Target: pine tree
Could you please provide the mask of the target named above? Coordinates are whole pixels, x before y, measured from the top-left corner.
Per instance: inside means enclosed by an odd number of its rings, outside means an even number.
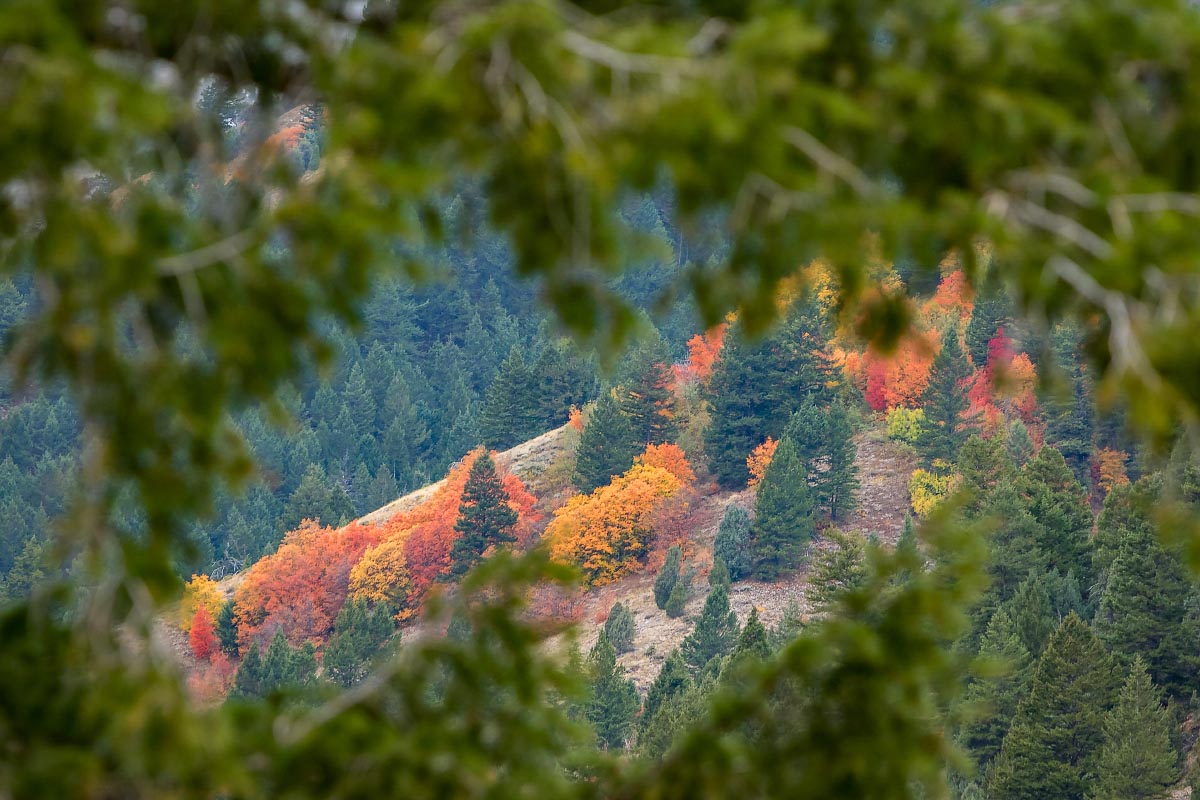
[[[483,444],[489,448],[506,450],[543,432],[543,424],[539,412],[539,403],[534,372],[527,365],[520,349],[514,346],[506,359],[502,362],[496,377],[486,390],[478,422],[479,433]]]
[[[577,450],[574,484],[582,492],[589,492],[600,486],[608,484],[613,476],[622,474],[629,469],[640,450],[633,427],[611,392],[605,392],[598,400],[592,410],[580,439]]]
[[[833,520],[843,517],[852,508],[853,496],[858,484],[852,430],[845,406],[839,402],[832,403],[828,408],[817,407],[812,401],[807,401],[791,416],[783,436],[791,439],[806,469],[808,482],[815,506]]]
[[[1046,573],[1034,570],[1019,586],[1013,595],[1003,606],[1007,612],[1023,645],[1036,658],[1041,655],[1060,621],[1055,615],[1049,591]]]
[[[658,332],[654,331],[653,336],[648,337],[630,352],[618,377],[618,395],[620,408],[630,421],[635,439],[640,445],[659,444],[674,440],[679,435],[673,408],[674,397],[670,387],[673,381],[670,353]]]
[[[639,731],[645,731],[655,715],[664,702],[681,693],[691,684],[687,669],[679,650],[675,648],[664,662],[657,676],[648,691],[643,706],[642,715],[639,722]]]
[[[719,557],[716,557],[708,575],[708,582],[711,587],[721,586],[727,589],[730,587],[731,583],[729,572],[724,560]]]
[[[678,545],[673,545],[667,551],[664,562],[655,579],[653,586],[653,592],[656,604],[660,609],[664,609],[673,590],[680,579],[680,573],[682,558],[682,551]]]
[[[236,673],[232,694],[236,697],[246,699],[261,697],[265,694],[262,684],[262,663],[257,642],[253,642],[240,664]]]
[[[235,621],[234,612],[235,604],[231,598],[223,604],[218,615],[216,631],[222,652],[231,657],[235,657],[238,652],[238,631]]]
[[[514,529],[519,517],[510,504],[510,499],[496,470],[495,463],[489,453],[485,451],[477,457],[470,470],[464,489],[455,530],[459,534],[451,549],[451,577],[460,578],[481,559],[483,553],[490,547],[515,541]]]
[[[308,467],[301,482],[289,499],[283,515],[283,524],[286,530],[295,529],[303,519],[317,520],[327,525],[336,526],[353,518],[354,512],[353,504],[342,485],[328,479],[320,465],[313,463]]]
[[[607,750],[622,750],[632,734],[639,705],[639,698],[633,682],[625,678],[625,670],[616,662],[616,652],[602,631],[588,658],[588,666],[591,678],[592,696],[585,708],[585,716],[594,728],[600,745]]]
[[[750,452],[769,437],[778,439],[792,413],[807,399],[824,406],[829,394],[824,322],[817,304],[810,299],[801,299],[794,302],[786,317],[772,335],[758,342],[747,342],[736,324],[727,334],[708,389],[711,421],[705,432],[705,451],[709,456],[711,469],[721,487],[738,490],[746,485],[748,475],[745,459]]]
[[[682,576],[673,586],[666,602],[664,606],[664,610],[668,618],[675,619],[681,617],[685,613],[687,600],[689,595],[690,580]]]
[[[1062,325],[1053,332],[1053,348],[1056,366],[1066,385],[1043,400],[1043,414],[1046,424],[1044,441],[1059,450],[1079,481],[1086,484],[1089,479],[1089,463],[1093,449],[1094,421],[1091,391],[1081,355],[1082,347],[1078,330],[1070,326]]]
[[[825,611],[830,611],[839,598],[847,592],[863,586],[867,578],[864,547],[859,537],[830,528],[823,534],[832,546],[816,548],[809,580],[809,597],[815,608]]]
[[[684,640],[681,646],[681,653],[685,663],[693,675],[697,675],[715,658],[722,658],[730,652],[736,642],[739,632],[736,617],[731,609],[727,590],[722,587],[715,587],[707,597],[703,610],[693,630]]]
[[[733,651],[736,658],[748,657],[760,660],[765,660],[770,657],[771,651],[768,633],[765,627],[759,619],[757,607],[752,607],[751,612],[739,635]]]
[[[1155,681],[1175,697],[1185,698],[1194,686],[1197,673],[1194,644],[1187,643],[1181,636],[1191,594],[1189,577],[1180,556],[1164,548],[1150,529],[1138,527],[1122,532],[1118,554],[1112,562],[1097,612],[1096,627],[1101,638],[1125,660],[1141,655]]]
[[[1078,616],[1071,614],[1059,626],[1034,670],[1030,694],[1021,704],[988,775],[989,794],[996,800],[1026,800],[1030,798],[1061,798],[1065,800],[1084,800],[1088,775],[1095,772],[1103,736],[1104,715],[1116,691],[1111,661],[1102,644]]]
[[[1091,585],[1093,577],[1090,554],[1091,545],[1090,540],[1094,520],[1084,487],[1079,484],[1061,454],[1052,447],[1042,447],[1034,459],[1024,466],[1016,482],[1016,486],[1032,516],[1040,527],[1037,545],[1046,558],[1046,566],[1057,569],[1062,575],[1072,571],[1087,585]]]
[[[1032,656],[1021,640],[1016,627],[1004,609],[998,609],[990,620],[979,650],[979,656],[989,661],[993,667],[1002,670],[1001,674],[974,680],[965,692],[965,705],[976,714],[965,724],[963,740],[981,770],[987,767],[996,755],[1016,713],[1019,703],[1028,691],[1032,661]]]
[[[1135,656],[1128,676],[1118,696],[1116,705],[1105,717],[1102,744],[1098,761],[1098,773],[1090,794],[1091,800],[1148,800],[1165,797],[1179,776],[1178,759],[1172,740],[1173,721],[1169,712],[1160,702],[1160,691],[1154,686],[1143,662]]]
[[[973,307],[971,319],[965,331],[966,347],[975,367],[980,368],[987,364],[988,344],[996,335],[998,331],[1012,324],[1012,302],[1000,281],[997,269],[991,271],[980,288]]]
[[[961,427],[961,415],[967,408],[966,394],[963,388],[970,375],[970,367],[963,354],[956,329],[951,325],[943,335],[941,348],[934,360],[924,395],[925,424],[916,445],[926,465],[938,460],[953,462],[967,436]]]
[[[803,561],[809,542],[814,535],[813,504],[809,491],[806,472],[791,439],[785,436],[777,448],[763,479],[757,488],[756,515],[753,526],[753,576],[761,580],[774,580],[796,569]]]
[[[747,512],[738,505],[730,504],[726,509],[715,538],[713,551],[715,559],[720,559],[726,564],[731,582],[741,580],[751,572],[751,523]]]
[[[1019,419],[1013,419],[1008,423],[1005,442],[1010,459],[1018,469],[1023,468],[1035,453],[1035,444],[1030,436],[1027,426]]]
[[[619,602],[614,604],[610,611],[604,627],[605,635],[618,654],[629,652],[633,649],[636,628],[632,610],[626,605]]]
[[[362,681],[368,673],[370,662],[388,640],[394,629],[390,609],[380,606],[369,610],[366,602],[361,600],[348,600],[339,613],[335,623],[334,632],[324,650],[323,664],[326,675],[335,683],[344,688],[348,688]]]

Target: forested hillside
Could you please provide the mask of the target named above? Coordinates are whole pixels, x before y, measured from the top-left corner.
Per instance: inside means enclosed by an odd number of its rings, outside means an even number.
[[[1180,800],[1200,788],[1200,79],[1200,14],[1189,0],[861,0],[646,0],[366,0],[10,0],[0,5],[0,552],[0,798],[462,798],[905,800]]]

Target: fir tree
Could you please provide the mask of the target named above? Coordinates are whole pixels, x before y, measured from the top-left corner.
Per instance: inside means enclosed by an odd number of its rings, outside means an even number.
[[[1021,704],[988,775],[989,794],[996,800],[1026,800],[1030,798],[1061,798],[1065,800],[1084,800],[1088,776],[1096,770],[1103,733],[1104,714],[1115,694],[1114,677],[1111,661],[1102,644],[1078,616],[1071,614],[1059,625],[1034,671],[1030,694]]]
[[[1089,479],[1089,463],[1093,449],[1094,423],[1091,393],[1081,356],[1082,345],[1078,331],[1073,327],[1064,325],[1056,328],[1053,334],[1053,347],[1055,362],[1062,385],[1043,400],[1043,414],[1046,424],[1044,441],[1059,450],[1079,481],[1085,484]]]
[[[978,293],[973,306],[971,319],[965,331],[966,348],[974,366],[979,369],[987,365],[988,345],[1000,330],[1012,324],[1012,303],[1004,287],[1000,282],[997,270],[992,270],[985,280]]]
[[[1046,558],[1046,566],[1057,569],[1061,574],[1072,572],[1083,579],[1085,585],[1092,585],[1092,570],[1090,552],[1090,540],[1094,519],[1088,503],[1086,490],[1079,484],[1061,454],[1052,447],[1043,447],[1034,458],[1021,471],[1015,485],[1033,518],[1040,526],[1037,545]]]
[[[1160,702],[1160,691],[1154,686],[1143,662],[1135,656],[1128,676],[1118,696],[1116,704],[1105,718],[1096,779],[1089,796],[1093,800],[1148,800],[1165,797],[1179,776],[1178,759],[1172,740],[1173,721],[1169,712]]]
[[[730,587],[731,583],[729,572],[724,560],[717,556],[708,575],[708,582],[711,587],[721,586],[727,589]]]
[[[829,611],[842,595],[865,584],[867,577],[864,548],[859,537],[830,528],[824,535],[831,546],[816,549],[809,581],[809,597],[817,609]]]
[[[1060,621],[1055,615],[1045,572],[1033,571],[1021,585],[1003,607],[1007,612],[1022,643],[1034,658],[1041,655]]]
[[[481,440],[486,447],[501,450],[510,448],[543,432],[543,426],[539,412],[539,400],[534,372],[527,366],[520,349],[514,346],[506,359],[502,362],[497,375],[485,392],[478,423],[478,428]]]
[[[236,673],[232,692],[233,696],[244,699],[256,698],[264,695],[262,680],[263,676],[262,665],[258,644],[253,642],[240,664]]]
[[[1197,674],[1194,645],[1187,642],[1183,635],[1191,591],[1189,577],[1180,557],[1162,546],[1152,531],[1138,527],[1123,532],[1117,556],[1111,565],[1096,617],[1096,627],[1101,638],[1126,661],[1139,654],[1143,658],[1154,681],[1176,697],[1185,698],[1193,687]]]
[[[643,706],[642,715],[639,722],[639,731],[645,731],[663,703],[684,691],[691,684],[688,672],[679,650],[675,648],[664,662],[657,676],[648,691]]]
[[[665,612],[668,618],[675,619],[681,617],[685,613],[690,587],[690,576],[683,576],[673,586],[664,607]]]
[[[965,693],[965,705],[974,713],[965,726],[963,740],[981,770],[988,766],[997,753],[1016,713],[1019,703],[1028,691],[1032,660],[1032,656],[1021,640],[1016,627],[1005,610],[1000,608],[991,618],[979,650],[979,656],[987,660],[994,669],[1002,670],[998,675],[974,680]]]
[[[655,579],[653,586],[653,592],[656,605],[661,609],[665,610],[667,602],[675,585],[679,582],[682,557],[682,551],[678,545],[673,545],[667,551],[664,562]]]
[[[218,614],[216,631],[222,652],[231,657],[235,657],[238,652],[238,632],[234,615],[234,602],[231,598],[223,604]]]
[[[684,640],[681,646],[681,653],[685,663],[693,675],[697,675],[715,658],[722,658],[732,650],[739,634],[739,629],[736,617],[731,609],[727,590],[722,587],[715,587],[707,597],[703,610],[693,630]]]
[[[793,571],[802,563],[809,542],[814,534],[813,504],[809,491],[805,469],[790,438],[786,436],[778,446],[761,482],[757,487],[756,516],[753,526],[753,576],[761,580],[774,580]]]
[[[1005,442],[1009,457],[1013,464],[1020,470],[1035,454],[1035,444],[1030,436],[1027,426],[1019,419],[1013,419],[1008,423]]]
[[[611,392],[605,392],[598,400],[592,410],[577,447],[576,468],[573,480],[576,487],[585,493],[610,482],[611,478],[628,470],[640,450],[633,427]]]
[[[736,324],[728,333],[709,385],[708,396],[711,420],[705,432],[705,452],[709,454],[710,468],[721,486],[730,489],[744,488],[749,477],[745,461],[748,454],[769,436],[778,439],[792,413],[807,399],[822,406],[829,396],[824,324],[816,302],[802,299],[794,302],[786,317],[772,335],[758,342],[747,342]]]
[[[741,580],[751,572],[751,523],[747,512],[738,505],[730,504],[726,509],[715,538],[713,551],[715,559],[720,559],[726,564],[731,582]]]
[[[784,437],[791,439],[805,467],[814,505],[834,521],[842,517],[852,508],[854,493],[858,485],[852,430],[845,406],[838,401],[823,409],[807,400],[791,417],[785,430]]]
[[[588,658],[588,666],[591,678],[592,696],[585,708],[585,716],[594,728],[600,745],[608,750],[622,750],[632,734],[639,705],[639,698],[633,682],[625,678],[625,670],[616,662],[616,651],[602,631]]]
[[[655,330],[653,335],[642,342],[630,353],[618,378],[620,408],[630,421],[634,434],[634,440],[641,445],[660,444],[673,440],[679,435],[673,408],[674,397],[671,387],[673,380],[670,354],[661,336]]]
[[[292,493],[284,512],[283,525],[288,530],[296,528],[303,519],[311,519],[330,526],[336,526],[349,521],[354,515],[353,503],[343,487],[339,483],[329,480],[320,465],[314,463],[309,466],[296,490]]]
[[[348,600],[340,612],[335,622],[334,632],[324,650],[323,664],[326,675],[336,684],[348,688],[362,681],[367,675],[372,660],[388,640],[394,630],[390,609],[381,606],[369,610],[366,602],[361,600]]]
[[[610,611],[604,627],[605,635],[618,654],[629,652],[633,649],[634,638],[636,629],[633,614],[630,608],[624,604],[619,602],[614,604]]]
[[[966,394],[963,388],[970,375],[970,367],[963,354],[955,326],[950,326],[943,336],[941,347],[933,363],[924,397],[925,424],[916,446],[927,465],[939,460],[954,462],[967,434],[961,429],[961,415],[967,408]]]
[[[771,654],[768,632],[760,620],[757,607],[752,607],[750,614],[738,637],[734,650],[734,654],[736,658],[746,657],[765,661]]]
[[[481,559],[483,553],[490,547],[515,541],[514,529],[519,517],[510,504],[510,499],[497,472],[491,455],[486,451],[478,456],[472,466],[465,484],[455,530],[459,534],[451,549],[451,577],[460,578]]]

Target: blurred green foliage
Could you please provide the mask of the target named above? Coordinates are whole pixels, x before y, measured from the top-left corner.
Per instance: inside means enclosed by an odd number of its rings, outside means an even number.
[[[782,650],[747,692],[718,695],[701,726],[654,766],[600,759],[547,694],[575,694],[569,673],[537,647],[547,632],[522,621],[523,587],[553,570],[538,558],[488,565],[473,586],[489,588],[468,608],[474,637],[412,646],[391,668],[314,708],[256,704],[194,709],[149,633],[158,607],[178,589],[170,565],[186,524],[252,468],[229,413],[272,398],[283,381],[331,354],[322,319],[356,322],[371,277],[386,269],[424,276],[421,245],[440,236],[435,195],[464,174],[482,182],[493,225],[512,240],[520,273],[538,277],[544,298],[571,331],[615,350],[636,318],[609,283],[634,237],[616,210],[625,192],[670,184],[683,228],[726,226],[730,244],[719,260],[690,263],[674,293],[690,293],[709,322],[737,306],[746,332],[762,332],[775,315],[777,283],[813,257],[824,257],[840,280],[839,312],[885,348],[905,329],[905,309],[889,301],[861,304],[869,261],[905,257],[930,266],[955,249],[977,280],[981,252],[999,265],[1017,308],[1035,322],[1082,318],[1101,399],[1121,393],[1141,430],[1159,437],[1196,418],[1200,389],[1198,248],[1200,203],[1200,17],[1181,0],[974,4],[961,0],[663,3],[629,9],[538,0],[338,3],[198,0],[11,0],[0,13],[0,267],[33,273],[38,301],[5,349],[16,380],[65,380],[76,399],[87,448],[80,501],[61,523],[60,550],[90,569],[86,590],[49,590],[0,617],[0,792],[14,796],[276,797],[673,796],[908,797],[918,784],[937,797],[949,751],[937,717],[960,667],[946,649],[983,580],[976,540],[957,524],[930,523],[932,569],[910,550],[875,558],[867,584],[843,597],[844,612]],[[326,136],[281,159],[273,136],[278,113],[312,100],[323,106]],[[144,536],[119,530],[110,512],[124,498],[145,516]],[[221,130],[219,107],[236,99],[256,112],[237,132]],[[883,591],[898,569],[913,577],[898,590]],[[751,720],[759,734],[751,741],[733,735]]]

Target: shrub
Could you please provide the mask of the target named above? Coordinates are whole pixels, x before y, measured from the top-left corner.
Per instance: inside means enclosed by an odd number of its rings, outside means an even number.
[[[920,437],[924,429],[925,415],[921,408],[913,409],[902,407],[893,407],[887,411],[886,424],[887,435],[890,439],[913,445]]]

